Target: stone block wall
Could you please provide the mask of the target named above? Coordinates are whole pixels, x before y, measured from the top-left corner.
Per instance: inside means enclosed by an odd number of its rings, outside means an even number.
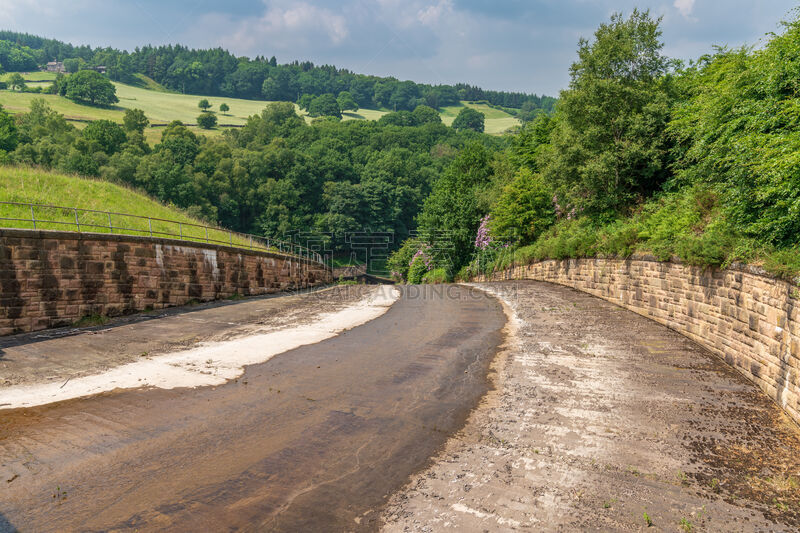
[[[37,330],[71,324],[83,317],[96,314],[114,316],[142,310],[182,305],[192,300],[205,301],[240,295],[257,295],[330,283],[333,279],[330,270],[321,264],[273,253],[243,250],[237,248],[146,237],[47,231],[0,229],[0,335]]]
[[[578,259],[559,261],[545,261],[498,272],[489,277],[493,280],[527,279],[551,282],[571,287],[612,302],[661,323],[701,344],[740,371],[783,407],[796,422],[800,423],[800,394],[798,379],[800,368],[800,289],[794,284],[772,278],[752,269],[737,267],[728,270],[708,269],[641,258],[628,260],[602,259]]]

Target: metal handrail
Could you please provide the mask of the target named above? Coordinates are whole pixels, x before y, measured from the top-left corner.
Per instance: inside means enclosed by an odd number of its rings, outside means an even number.
[[[242,233],[222,228],[153,217],[98,210],[42,204],[0,201],[0,205],[12,205],[30,209],[30,218],[0,217],[0,221],[28,222],[32,224],[33,229],[37,229],[37,224],[53,224],[74,227],[78,233],[88,233],[83,228],[93,228],[107,230],[110,234],[146,236],[177,239],[186,242],[203,242],[250,250],[277,251],[282,254],[296,256],[320,263],[324,263],[322,256],[318,253],[299,244]],[[70,219],[74,213],[74,221],[50,220],[43,218],[36,218],[36,208],[47,209],[55,209],[70,212]],[[118,217],[127,217],[147,221],[147,229],[112,225],[112,215]],[[80,221],[79,213],[92,213],[104,215],[109,224],[97,224],[90,221]],[[178,234],[153,228],[153,222],[177,225]],[[193,237],[185,232],[185,228],[196,228],[202,231],[202,237]],[[223,233],[224,240],[217,239],[215,233]]]

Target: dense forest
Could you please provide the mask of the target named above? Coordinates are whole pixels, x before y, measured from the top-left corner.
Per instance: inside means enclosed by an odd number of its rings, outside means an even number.
[[[603,256],[626,258],[637,252],[704,266],[724,266],[736,261],[759,265],[776,276],[800,275],[800,75],[800,20],[788,21],[782,34],[771,36],[764,49],[722,48],[685,66],[663,55],[660,23],[647,12],[634,11],[627,19],[618,13],[596,31],[593,40],[580,40],[569,87],[561,92],[555,114],[536,117],[500,151],[475,144],[464,149],[436,182],[418,217],[420,236],[407,240],[389,261],[396,275],[412,282],[454,279],[537,260]]]
[[[339,95],[347,91],[360,107],[410,111],[421,105],[437,108],[458,104],[460,100],[485,101],[492,105],[506,108],[524,120],[532,118],[537,111],[552,112],[555,98],[513,92],[489,91],[467,84],[447,85],[432,85],[359,74],[329,65],[318,66],[309,61],[278,64],[276,57],[237,57],[222,49],[197,50],[178,45],[138,47],[132,52],[106,48],[77,47],[58,41],[16,32],[0,31],[0,66],[8,71],[26,71],[52,60],[64,61],[69,72],[87,67],[105,66],[111,80],[136,83],[135,73],[146,75],[168,89],[188,94],[297,102],[303,96]]]
[[[463,147],[474,141],[494,151],[505,140],[468,130],[460,131],[444,125],[435,110],[419,107],[412,115],[417,118],[414,126],[396,126],[391,121],[343,121],[320,119],[309,125],[296,113],[293,103],[270,103],[261,114],[250,117],[246,125],[213,138],[197,135],[176,120],[163,130],[160,142],[151,148],[142,136],[148,122],[141,110],[127,110],[123,126],[107,120],[95,120],[80,131],[48,106],[44,99],[34,99],[30,112],[12,117],[0,108],[0,163],[26,165],[101,178],[138,188],[201,219],[243,232],[282,237],[295,232],[317,232],[334,236],[331,244],[338,247],[347,231],[390,232],[405,239],[415,227],[415,216],[437,177]]]

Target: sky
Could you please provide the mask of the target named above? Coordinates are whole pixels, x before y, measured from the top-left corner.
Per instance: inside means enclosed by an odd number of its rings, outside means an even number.
[[[434,84],[464,82],[491,89],[555,95],[569,84],[569,65],[574,61],[579,38],[591,38],[595,29],[615,12],[629,13],[635,7],[650,10],[653,15],[662,17],[664,52],[671,57],[691,59],[713,51],[714,45],[760,45],[767,33],[780,30],[779,22],[791,17],[798,2],[787,0],[370,0],[17,0],[0,0],[0,28],[40,35],[78,44],[129,49],[146,44],[179,43],[198,48],[223,47],[240,56],[275,55],[282,64],[296,59],[336,65],[359,73],[389,76]]]

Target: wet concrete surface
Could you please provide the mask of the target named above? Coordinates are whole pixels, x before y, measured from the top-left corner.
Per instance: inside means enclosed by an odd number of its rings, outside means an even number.
[[[36,408],[0,411],[0,530],[45,531],[124,531],[143,530],[220,531],[316,531],[375,530],[379,525],[379,508],[457,431],[490,385],[486,373],[502,337],[505,316],[497,300],[466,288],[452,286],[437,289],[404,288],[402,297],[384,316],[323,342],[281,354],[263,364],[251,366],[240,379],[215,388],[123,391]]]
[[[758,388],[717,357],[670,329],[605,301],[571,289],[539,282],[504,282],[478,285],[502,298],[513,312],[508,339],[495,360],[496,386],[470,416],[468,423],[445,447],[432,466],[413,476],[406,488],[393,496],[384,513],[386,532],[433,531],[686,531],[735,532],[800,531],[800,431],[795,423]]]
[[[96,373],[137,360],[192,347],[204,342],[214,342],[282,328],[309,323],[322,313],[335,312],[355,302],[376,289],[362,285],[347,285],[293,294],[270,295],[235,301],[221,301],[143,313],[114,319],[106,325],[80,328],[60,328],[9,336],[0,337],[0,407],[4,387],[53,381],[60,382]]]

